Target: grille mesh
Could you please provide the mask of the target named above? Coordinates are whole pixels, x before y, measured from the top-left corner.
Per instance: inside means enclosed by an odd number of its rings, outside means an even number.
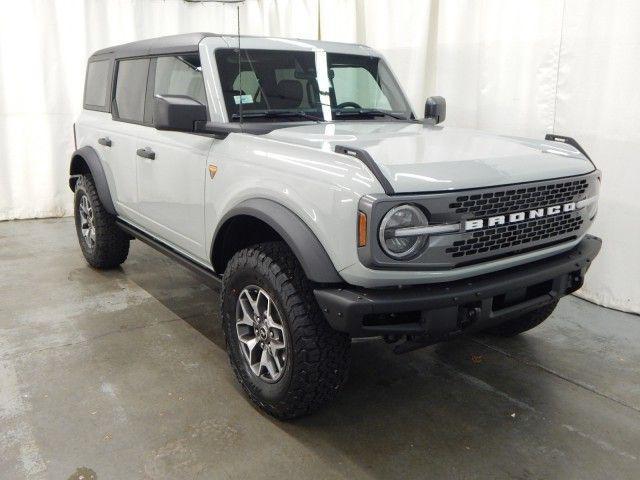
[[[512,225],[488,228],[476,231],[469,239],[454,242],[452,247],[445,249],[453,257],[459,257],[494,251],[504,248],[521,245],[524,249],[529,243],[547,239],[552,240],[579,230],[583,223],[582,217],[566,213],[559,215],[527,221]]]
[[[455,202],[449,204],[449,208],[454,209],[456,213],[471,213],[476,218],[493,215],[499,215],[510,212],[526,210],[572,202],[579,195],[584,194],[588,186],[586,179],[555,183],[534,187],[524,187],[515,189],[501,190],[480,194],[458,196]]]
[[[452,257],[467,257],[479,254],[490,255],[498,255],[504,249],[515,247],[519,250],[530,248],[537,245],[566,240],[582,228],[584,220],[578,210],[551,216],[526,220],[516,223],[482,228],[474,231],[468,238],[456,241],[445,252]],[[503,188],[488,192],[458,196],[448,207],[456,213],[471,219],[507,214],[569,203],[582,199],[589,186],[587,178],[574,180],[558,181],[543,185]]]

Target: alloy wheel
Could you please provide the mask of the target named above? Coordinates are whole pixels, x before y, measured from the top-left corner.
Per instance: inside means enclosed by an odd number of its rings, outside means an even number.
[[[96,233],[94,219],[94,213],[87,196],[83,195],[80,200],[79,207],[80,225],[83,238],[88,248],[93,249],[96,243]]]
[[[265,290],[253,285],[243,289],[238,298],[236,308],[236,331],[241,350],[253,374],[266,382],[273,383],[279,380],[284,372],[287,360],[287,342],[281,316],[273,300]]]

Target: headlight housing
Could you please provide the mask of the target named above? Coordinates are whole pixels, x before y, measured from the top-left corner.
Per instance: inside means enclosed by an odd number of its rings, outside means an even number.
[[[396,236],[395,231],[399,229],[410,228],[425,227],[429,224],[426,216],[421,209],[414,205],[408,204],[402,204],[391,209],[383,218],[380,224],[379,231],[379,239],[380,245],[384,252],[392,258],[400,260],[408,259],[415,256],[422,251],[426,243],[428,237],[426,235]]]

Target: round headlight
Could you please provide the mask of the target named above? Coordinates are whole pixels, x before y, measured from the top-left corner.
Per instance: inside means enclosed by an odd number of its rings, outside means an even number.
[[[426,216],[420,209],[415,206],[407,204],[403,204],[392,209],[384,216],[380,225],[379,234],[380,245],[386,254],[395,259],[404,259],[416,255],[424,247],[427,238],[425,235],[407,236],[395,236],[395,230],[404,228],[428,226],[428,222]]]

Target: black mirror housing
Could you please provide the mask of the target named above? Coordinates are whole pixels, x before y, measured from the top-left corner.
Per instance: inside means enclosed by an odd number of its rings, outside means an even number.
[[[207,122],[207,107],[191,97],[182,95],[157,95],[154,100],[154,114],[153,119],[154,127],[159,130],[167,130],[189,132],[195,132],[195,122]]]
[[[446,102],[443,96],[433,96],[428,98],[427,99],[425,105],[425,120],[429,120],[433,122],[433,124],[438,124],[444,121],[446,117]]]

